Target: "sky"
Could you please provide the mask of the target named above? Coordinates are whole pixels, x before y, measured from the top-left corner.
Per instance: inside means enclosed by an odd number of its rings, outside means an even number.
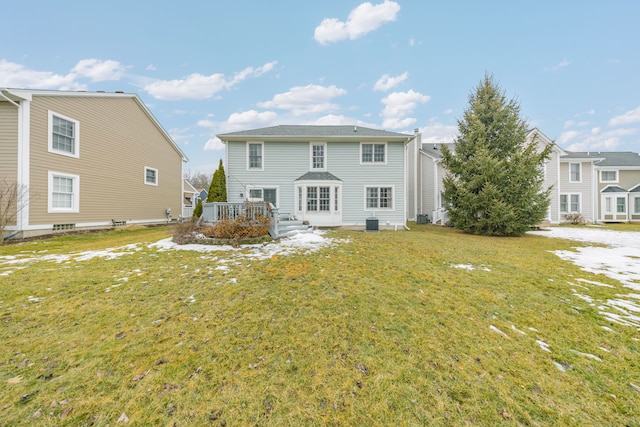
[[[187,156],[186,171],[212,173],[224,157],[224,146],[215,135],[269,126],[298,124],[355,125],[406,133],[420,129],[425,143],[453,142],[469,97],[486,74],[492,76],[508,98],[519,102],[521,116],[564,149],[572,151],[640,151],[640,25],[640,2],[633,0],[540,0],[532,3],[501,0],[430,1],[426,0],[315,0],[155,1],[139,0],[4,0],[0,62],[0,87],[136,93]]]

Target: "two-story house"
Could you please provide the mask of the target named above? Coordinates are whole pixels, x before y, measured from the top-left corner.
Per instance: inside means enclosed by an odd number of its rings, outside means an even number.
[[[283,125],[216,135],[226,146],[227,184],[228,202],[269,201],[282,212],[286,212],[314,226],[364,226],[368,218],[376,217],[381,228],[398,228],[405,227],[407,215],[406,147],[415,135],[397,133],[357,126]]]
[[[558,146],[538,129],[534,128],[527,133],[527,140],[537,144],[541,150],[550,144],[552,148],[549,157],[544,165],[544,176],[543,189],[551,188],[550,203],[546,220],[549,224],[559,224],[568,221],[568,215],[577,214],[588,223],[640,221],[640,154],[631,152],[572,152],[564,150]],[[409,204],[408,218],[415,219],[420,215],[425,215],[436,221],[442,221],[441,213],[445,210],[442,198],[443,187],[442,182],[446,172],[441,163],[442,145],[421,143],[421,135],[419,134],[408,145],[408,162]],[[455,150],[455,144],[449,144],[449,149]]]
[[[169,218],[181,216],[183,204],[183,165],[187,158],[137,95],[120,93],[54,91],[15,89],[0,89],[0,177],[24,190],[24,196],[14,210],[16,219],[7,228],[24,237],[58,231],[109,227],[115,224],[166,222]]]

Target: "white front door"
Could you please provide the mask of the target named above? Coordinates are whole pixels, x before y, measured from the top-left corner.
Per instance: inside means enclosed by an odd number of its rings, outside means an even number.
[[[295,188],[296,200],[296,217],[303,220],[308,221],[310,225],[319,226],[338,226],[342,224],[342,186],[341,182],[328,181],[321,181],[313,182],[309,181],[297,183]]]

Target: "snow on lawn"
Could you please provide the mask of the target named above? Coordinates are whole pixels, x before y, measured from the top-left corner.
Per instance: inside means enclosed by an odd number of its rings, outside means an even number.
[[[148,247],[162,251],[169,250],[188,250],[202,252],[223,252],[227,255],[250,259],[263,260],[278,255],[286,256],[295,253],[310,253],[344,241],[330,238],[324,236],[325,231],[315,230],[311,233],[299,233],[273,242],[251,245],[242,245],[238,248],[221,245],[203,245],[199,244],[177,245],[169,238],[148,245]],[[89,251],[67,254],[48,254],[28,253],[11,256],[0,256],[0,276],[6,276],[12,273],[16,269],[25,268],[28,263],[39,261],[49,261],[57,263],[68,263],[72,261],[83,261],[92,259],[97,257],[109,260],[143,250],[143,244],[131,244],[125,246],[93,251]],[[224,264],[230,260],[221,260],[218,269],[229,269]]]
[[[201,252],[227,252],[234,253],[235,255],[258,260],[268,259],[277,255],[288,255],[294,253],[311,253],[339,242],[335,239],[324,237],[325,232],[320,230],[315,230],[311,233],[297,233],[291,236],[272,242],[250,245],[242,245],[238,248],[222,245],[209,245],[193,244],[179,245],[173,242],[171,238],[164,239],[148,246],[162,250],[168,250],[172,249],[183,250],[189,250]]]
[[[529,232],[532,234],[554,238],[560,238],[574,240],[586,243],[594,243],[603,246],[596,246],[576,247],[574,251],[559,250],[553,252],[560,258],[574,263],[584,270],[596,274],[602,274],[619,282],[624,286],[635,291],[640,291],[640,232],[626,232],[601,229],[562,227],[553,227],[547,230]],[[582,290],[579,294],[574,288],[574,296],[591,304],[597,304],[600,313],[608,320],[614,323],[640,328],[640,300],[637,293],[617,294],[618,298],[605,301],[596,301]],[[605,284],[577,278],[578,283],[570,284],[588,290],[590,286],[611,286]]]

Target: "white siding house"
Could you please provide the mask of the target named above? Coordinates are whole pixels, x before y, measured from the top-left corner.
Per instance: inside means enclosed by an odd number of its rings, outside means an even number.
[[[284,125],[217,135],[226,146],[227,188],[228,202],[270,201],[281,213],[285,212],[314,226],[364,226],[368,218],[376,217],[381,228],[404,228],[407,216],[406,146],[415,136],[356,126],[326,126]]]

